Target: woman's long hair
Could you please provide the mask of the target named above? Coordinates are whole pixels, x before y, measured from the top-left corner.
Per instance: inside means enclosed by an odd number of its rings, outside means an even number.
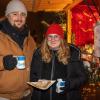
[[[68,62],[69,56],[70,58],[70,52],[69,47],[67,44],[66,45],[64,40],[61,40],[60,46],[58,50],[57,49],[57,53],[58,61],[64,63],[62,64],[67,64]],[[47,63],[49,63],[51,61],[52,57],[52,55],[51,55],[49,47],[47,43],[47,39],[45,39],[42,44],[41,47],[40,51],[41,49],[42,60],[46,62]]]

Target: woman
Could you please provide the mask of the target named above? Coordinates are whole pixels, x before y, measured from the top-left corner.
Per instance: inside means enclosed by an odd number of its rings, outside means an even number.
[[[87,77],[84,68],[83,63],[80,59],[80,52],[78,48],[77,48],[73,45],[66,45],[64,41],[64,34],[63,30],[59,24],[53,24],[51,25],[50,25],[45,35],[45,38],[40,48],[38,48],[33,56],[32,62],[30,75],[31,77],[31,81],[37,81],[42,79],[51,80],[56,80],[56,81],[50,88],[46,90],[42,90],[35,88],[33,89],[32,100],[69,100],[82,100],[81,97],[79,90],[80,90],[80,87],[84,85],[87,79]],[[58,80],[61,80],[60,84],[58,86]],[[60,86],[64,85],[63,86],[63,87]]]

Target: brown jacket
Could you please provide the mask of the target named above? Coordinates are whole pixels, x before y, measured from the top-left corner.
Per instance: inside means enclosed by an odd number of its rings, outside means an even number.
[[[11,39],[8,35],[3,33],[0,30],[0,97],[3,97],[13,99],[17,99],[22,98],[25,92],[26,91],[30,88],[29,87],[27,83],[29,81],[30,69],[30,65],[32,57],[33,54],[36,47],[35,43],[33,39],[30,35],[26,38],[25,39],[24,43],[23,50],[19,47],[17,43]],[[22,70],[18,70],[16,67],[14,70],[8,71],[10,70],[5,70],[3,64],[3,57],[7,55],[8,55],[11,54],[15,56],[24,55],[26,56],[26,68]]]

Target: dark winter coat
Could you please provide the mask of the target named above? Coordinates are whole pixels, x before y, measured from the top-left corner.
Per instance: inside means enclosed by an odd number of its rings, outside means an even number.
[[[79,59],[80,57],[79,53],[80,53],[79,49],[72,45],[70,46],[71,56],[71,57],[68,64],[66,65],[65,65],[58,61],[56,54],[56,52],[54,51],[52,51],[53,57],[51,62],[50,63],[46,63],[43,61],[42,60],[41,56],[40,49],[37,49],[34,55],[33,56],[31,68],[31,74],[30,72],[31,80],[32,81],[37,81],[39,79],[45,79],[50,80],[51,78],[51,71],[53,67],[53,69],[52,76],[53,74],[52,80],[57,80],[59,78],[63,79],[65,82],[65,87],[63,88],[64,92],[60,94],[61,93],[56,93],[56,83],[49,88],[50,89],[44,90],[40,90],[36,88],[33,89],[32,100],[82,100],[80,93],[80,87],[84,85],[87,79],[87,76],[84,69],[83,62]]]

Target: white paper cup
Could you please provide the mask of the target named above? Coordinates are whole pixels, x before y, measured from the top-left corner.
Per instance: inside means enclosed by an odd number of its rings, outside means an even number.
[[[19,56],[15,57],[17,58],[17,66],[16,64],[17,69],[24,69],[25,67],[25,58],[26,60],[25,56]]]

